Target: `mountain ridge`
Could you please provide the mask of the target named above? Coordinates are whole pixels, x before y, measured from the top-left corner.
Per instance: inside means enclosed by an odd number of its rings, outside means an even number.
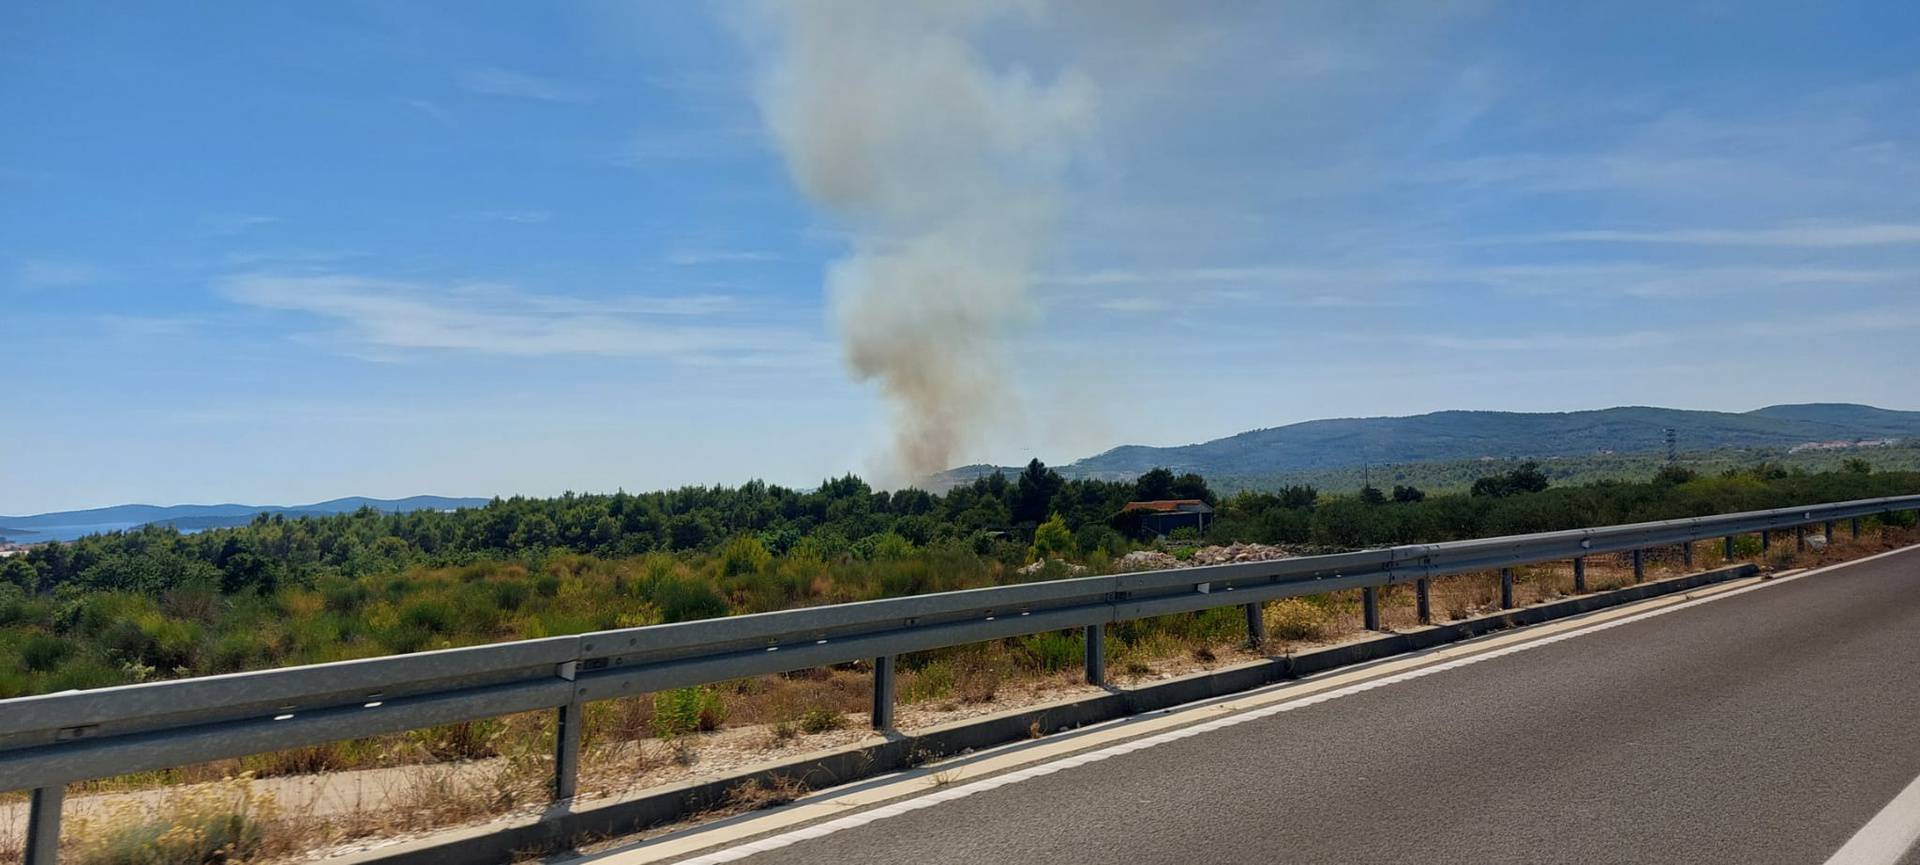
[[[1056,468],[1068,477],[1127,479],[1159,466],[1214,477],[1273,476],[1362,466],[1486,459],[1546,458],[1665,450],[1665,430],[1674,429],[1678,448],[1689,452],[1735,448],[1785,447],[1814,442],[1920,438],[1920,413],[1846,403],[1777,404],[1740,413],[1641,406],[1540,413],[1466,410],[1447,410],[1411,416],[1320,419],[1247,431],[1201,442],[1172,446],[1122,445]],[[986,465],[959,467],[928,480],[938,489],[986,472]]]
[[[352,512],[366,506],[392,512],[484,506],[490,498],[418,495],[395,499],[348,496],[305,505],[188,504],[164,506],[144,504],[129,504],[16,516],[0,516],[0,539],[29,543],[53,540],[70,540],[88,534],[159,524],[194,530],[239,525],[250,522],[257,513],[278,514],[294,518]]]

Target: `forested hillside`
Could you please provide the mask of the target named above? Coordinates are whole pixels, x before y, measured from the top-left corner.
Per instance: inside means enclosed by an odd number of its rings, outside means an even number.
[[[1292,473],[1385,464],[1654,452],[1664,451],[1666,430],[1673,430],[1678,445],[1688,453],[1730,448],[1787,448],[1809,442],[1920,438],[1920,414],[1847,404],[1773,406],[1742,414],[1633,406],[1566,413],[1449,411],[1406,417],[1319,420],[1248,432],[1203,443],[1174,447],[1124,446],[1072,463],[1067,474],[1084,477],[1130,476],[1157,465],[1210,476],[1271,477]]]

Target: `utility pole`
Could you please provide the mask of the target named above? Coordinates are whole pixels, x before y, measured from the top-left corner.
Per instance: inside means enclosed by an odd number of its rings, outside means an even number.
[[[1667,454],[1666,461],[1668,465],[1673,465],[1677,463],[1677,432],[1675,428],[1664,428],[1664,434]]]

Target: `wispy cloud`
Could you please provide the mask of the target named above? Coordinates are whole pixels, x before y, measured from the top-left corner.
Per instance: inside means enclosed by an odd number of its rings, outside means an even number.
[[[397,98],[398,102],[442,124],[448,124],[453,120],[452,113],[443,106],[431,100],[416,98]]]
[[[176,340],[194,335],[207,323],[204,318],[192,316],[136,316],[117,314],[110,314],[99,317],[98,322],[101,328],[113,334],[120,339],[153,339]]]
[[[458,78],[460,86],[471,92],[483,95],[557,103],[581,104],[593,101],[596,95],[589,89],[576,83],[560,79],[544,77],[494,66],[484,66],[465,69]]]
[[[1873,285],[1920,278],[1920,271],[1902,267],[1817,267],[1786,265],[1716,266],[1660,262],[1605,260],[1502,265],[1412,261],[1373,264],[1305,266],[1269,265],[1159,269],[1113,269],[1055,274],[1042,281],[1042,285],[1070,292],[1100,291],[1100,308],[1121,309],[1109,301],[1142,290],[1179,293],[1183,298],[1246,302],[1261,301],[1322,308],[1371,308],[1417,304],[1437,290],[1470,288],[1529,295],[1571,294],[1646,298],[1715,296],[1750,291],[1830,285]]]
[[[677,252],[666,257],[669,263],[681,266],[693,266],[714,264],[768,262],[784,260],[784,256],[771,251],[761,250],[690,250]]]
[[[659,358],[694,364],[767,362],[771,356],[791,357],[817,349],[816,341],[800,333],[759,326],[697,326],[661,323],[658,319],[706,316],[736,307],[731,298],[710,295],[656,296],[637,295],[604,299],[524,292],[509,286],[486,284],[443,284],[342,275],[245,274],[224,280],[218,288],[231,300],[254,307],[311,315],[339,323],[345,330],[333,336],[361,354],[437,350],[526,357],[568,355]]]
[[[241,213],[233,214],[217,214],[200,217],[199,223],[201,231],[205,234],[218,237],[228,237],[240,235],[254,228],[279,222],[280,218],[272,215]]]
[[[1544,332],[1513,336],[1487,336],[1456,334],[1408,334],[1402,338],[1408,342],[1450,351],[1507,351],[1522,352],[1576,350],[1581,352],[1646,349],[1664,345],[1694,345],[1706,338],[1733,339],[1757,339],[1780,338],[1811,339],[1866,333],[1920,331],[1920,311],[1903,308],[1881,308],[1849,312],[1819,313],[1787,318],[1735,321],[1703,329],[1639,329],[1616,332]]]
[[[1135,295],[1104,299],[1095,303],[1097,308],[1109,311],[1131,313],[1145,313],[1162,312],[1169,308],[1168,299],[1161,297]]]
[[[553,217],[552,212],[544,209],[530,209],[528,210],[493,210],[474,212],[471,217],[479,220],[523,224],[543,224],[551,221]]]
[[[1831,248],[1920,244],[1920,224],[1875,223],[1871,224],[1814,224],[1742,229],[1706,228],[1677,228],[1651,231],[1609,230],[1564,231],[1527,236],[1518,239],[1551,242],[1634,243],[1722,246],[1800,247]]]
[[[10,281],[11,287],[17,290],[31,290],[80,286],[101,281],[109,275],[107,270],[94,264],[79,261],[31,258],[18,261],[13,268]]]

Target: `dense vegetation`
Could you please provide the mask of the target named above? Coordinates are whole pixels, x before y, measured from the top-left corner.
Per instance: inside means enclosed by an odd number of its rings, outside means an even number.
[[[330,517],[260,517],[250,525],[186,535],[155,527],[41,547],[0,564],[0,697],[137,680],[355,657],[1062,576],[1064,563],[1022,568],[1030,560],[1071,559],[1099,572],[1147,540],[1119,509],[1133,499],[1199,498],[1219,508],[1206,538],[1344,548],[1504,534],[1919,492],[1920,474],[1872,472],[1863,464],[1823,474],[1796,473],[1771,464],[1704,478],[1676,465],[1645,482],[1550,485],[1537,466],[1521,465],[1476,484],[1479,494],[1430,495],[1410,486],[1333,496],[1303,485],[1218,498],[1201,477],[1154,470],[1131,482],[1067,480],[1036,461],[1016,477],[993,475],[939,496],[916,490],[876,491],[853,476],[831,480],[808,492],[757,483],[654,493],[502,499],[473,510],[389,514],[367,510]]]

